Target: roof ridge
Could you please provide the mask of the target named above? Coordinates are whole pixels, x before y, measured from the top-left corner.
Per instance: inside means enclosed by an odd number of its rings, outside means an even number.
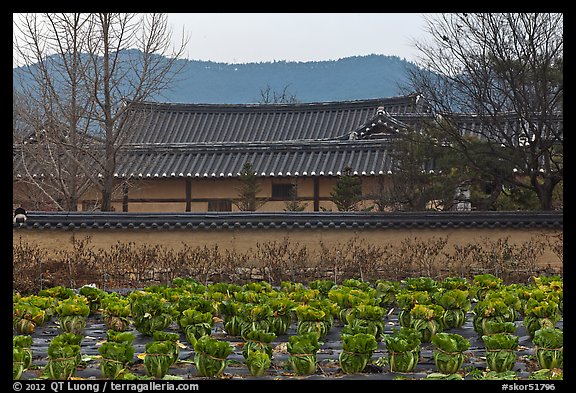
[[[152,143],[138,143],[124,144],[121,149],[135,151],[153,149],[158,152],[163,149],[200,150],[217,150],[233,148],[292,148],[303,147],[312,149],[317,148],[331,148],[336,149],[341,146],[364,148],[374,146],[381,146],[390,142],[390,138],[380,138],[376,139],[355,140],[343,139],[305,140],[262,141],[234,141],[212,142]]]
[[[281,109],[304,108],[331,107],[338,107],[351,105],[358,106],[369,104],[378,105],[376,104],[398,101],[411,100],[416,94],[408,94],[389,97],[382,97],[351,100],[333,101],[300,102],[292,103],[185,103],[165,102],[153,101],[133,102],[134,108],[141,107],[151,107],[160,108],[165,107],[168,109],[177,108],[220,109],[272,109],[276,110]]]

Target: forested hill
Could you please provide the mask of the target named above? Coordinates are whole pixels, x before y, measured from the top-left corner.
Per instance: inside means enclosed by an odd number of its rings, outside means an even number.
[[[284,93],[300,102],[316,102],[350,100],[389,97],[403,94],[399,87],[408,84],[407,69],[416,66],[412,63],[395,56],[375,55],[366,55],[343,58],[338,60],[299,62],[280,61],[270,62],[232,64],[195,60],[179,60],[185,63],[176,83],[172,89],[163,92],[162,96],[155,97],[155,101],[182,103],[222,103],[226,104],[263,102],[262,92],[267,89],[271,93]]]
[[[164,99],[170,102],[195,103],[257,103],[262,101],[262,91],[269,88],[270,92],[280,94],[285,92],[300,102],[313,102],[350,100],[385,97],[400,95],[399,85],[404,85],[408,82],[406,69],[416,65],[394,56],[370,55],[344,58],[330,61],[292,62],[284,61],[238,64],[230,64],[205,61],[188,61],[184,70],[179,76],[181,80],[172,91],[165,92]]]

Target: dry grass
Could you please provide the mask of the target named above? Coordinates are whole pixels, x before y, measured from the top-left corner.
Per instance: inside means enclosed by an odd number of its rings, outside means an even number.
[[[547,248],[559,258],[562,267],[563,239],[561,235],[542,238],[535,237],[523,243],[515,244],[507,237],[490,240],[486,238],[448,247],[446,238],[420,239],[416,237],[404,239],[399,245],[373,244],[357,236],[345,242],[330,245],[320,244],[319,252],[314,252],[285,238],[281,241],[258,243],[256,249],[243,253],[227,250],[221,251],[216,244],[193,247],[185,245],[178,251],[159,245],[137,246],[133,243],[118,242],[107,249],[93,249],[90,237],[74,239],[72,251],[61,251],[53,258],[47,258],[47,251],[21,240],[13,246],[13,287],[16,292],[29,293],[51,286],[60,285],[76,288],[89,283],[94,283],[103,289],[140,288],[153,284],[168,284],[176,277],[192,277],[203,283],[220,282],[244,283],[250,281],[264,280],[278,286],[282,281],[307,282],[317,279],[330,279],[338,283],[350,277],[370,282],[377,279],[398,280],[408,277],[426,276],[441,280],[447,276],[471,278],[478,273],[490,273],[502,278],[506,283],[524,282],[534,275],[563,273],[562,268],[552,269],[557,263],[541,266],[535,262]]]

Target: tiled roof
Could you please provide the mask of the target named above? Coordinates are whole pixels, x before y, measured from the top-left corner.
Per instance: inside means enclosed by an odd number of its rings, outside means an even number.
[[[117,158],[115,178],[160,178],[183,177],[217,178],[236,177],[246,162],[251,162],[258,176],[336,176],[348,165],[358,174],[368,176],[393,172],[390,141],[406,127],[419,129],[424,121],[435,119],[419,96],[412,94],[396,97],[336,102],[277,104],[190,104],[145,102],[135,105],[132,115],[142,121],[141,125],[128,135]],[[477,132],[477,116],[463,114],[455,117],[464,133]],[[26,176],[21,156],[16,146],[13,150],[13,175],[15,179]],[[47,169],[29,159],[27,171],[36,176],[50,176]],[[517,121],[511,118],[511,124]]]
[[[245,163],[250,161],[256,174],[263,177],[272,176],[338,176],[347,165],[360,175],[377,175],[387,173],[393,169],[387,140],[367,140],[365,141],[338,141],[307,143],[245,143],[209,145],[172,145],[166,146],[131,148],[126,150],[118,167],[115,176],[119,178],[190,177],[212,178],[237,177]]]
[[[122,149],[119,155],[117,167],[114,176],[118,178],[172,178],[176,177],[213,178],[237,177],[247,161],[251,163],[257,176],[265,177],[274,176],[279,177],[338,176],[343,169],[349,165],[357,175],[368,176],[390,173],[394,170],[389,147],[389,139],[374,140],[298,142],[268,143],[177,144],[167,144],[132,146]],[[25,174],[21,157],[17,150],[13,151],[14,174],[16,178]],[[53,175],[37,163],[27,162],[28,170],[40,177],[47,177]]]
[[[389,114],[399,114],[419,112],[416,94],[397,97],[337,102],[278,104],[190,104],[144,103],[135,106],[134,113],[140,118],[145,119],[142,126],[128,138],[127,144],[172,143],[264,142],[338,139],[348,134],[375,117],[379,107]]]
[[[181,213],[137,213],[97,212],[38,212],[30,211],[26,223],[21,227],[17,224],[13,224],[14,229],[21,230],[49,229],[60,230],[87,229],[110,229],[114,230],[139,229],[201,229],[228,230],[232,229],[311,228],[343,229],[347,228],[366,229],[409,228],[415,229],[470,228],[514,228],[523,229],[538,228],[563,229],[563,212],[557,212],[503,211],[463,212],[403,212],[386,213],[364,212],[239,212]]]
[[[398,97],[338,102],[281,104],[193,104],[145,103],[138,104],[133,115],[145,120],[126,140],[117,158],[116,178],[155,178],[188,177],[217,178],[237,177],[245,162],[251,162],[258,176],[338,176],[345,167],[349,166],[359,175],[369,176],[389,173],[393,170],[390,154],[390,139],[409,125],[394,117],[393,112],[412,122],[419,117],[412,116],[420,110],[416,94]],[[26,172],[18,149],[13,149],[13,173],[15,178],[24,177]],[[37,176],[50,176],[46,169],[29,159],[27,170]]]

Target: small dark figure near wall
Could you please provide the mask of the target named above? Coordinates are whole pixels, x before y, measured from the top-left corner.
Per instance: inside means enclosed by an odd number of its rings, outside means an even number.
[[[18,224],[21,226],[26,222],[27,218],[27,213],[25,209],[21,206],[19,206],[19,207],[15,209],[14,214],[13,223]]]

